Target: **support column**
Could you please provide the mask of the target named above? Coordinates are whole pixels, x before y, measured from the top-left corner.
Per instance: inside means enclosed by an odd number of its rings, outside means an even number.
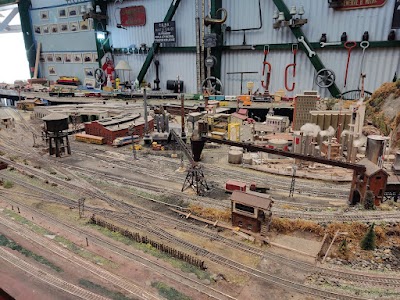
[[[212,33],[216,33],[218,38],[217,47],[211,49],[211,55],[215,56],[217,61],[215,65],[212,70],[212,76],[221,79],[221,70],[222,48],[222,44],[223,40],[221,26],[220,24],[212,24],[211,27],[211,31]],[[217,20],[221,18],[221,14],[220,12],[217,16],[217,10],[222,7],[222,0],[211,0],[211,14],[212,16],[216,16]]]
[[[18,8],[20,17],[21,27],[23,35],[26,52],[30,70],[30,76],[33,77],[34,70],[35,66],[36,52],[36,48],[33,37],[33,33],[31,24],[30,19],[29,9],[31,5],[31,0],[20,0],[18,3]]]

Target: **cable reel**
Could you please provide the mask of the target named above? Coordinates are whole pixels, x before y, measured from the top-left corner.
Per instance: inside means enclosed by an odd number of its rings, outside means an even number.
[[[328,69],[320,69],[322,70],[318,71],[315,77],[315,81],[318,86],[322,88],[328,88],[334,84],[336,78],[335,74],[332,70]]]

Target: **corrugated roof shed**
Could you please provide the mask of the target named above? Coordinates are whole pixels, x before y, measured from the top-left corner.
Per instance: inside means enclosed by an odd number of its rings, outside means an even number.
[[[231,200],[242,204],[267,210],[270,209],[272,202],[270,199],[252,194],[250,194],[234,190],[230,198]]]

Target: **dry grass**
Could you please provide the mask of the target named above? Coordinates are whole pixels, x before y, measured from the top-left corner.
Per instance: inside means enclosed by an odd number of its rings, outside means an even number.
[[[313,233],[319,236],[324,236],[324,228],[315,222],[304,220],[299,219],[293,220],[282,218],[272,218],[271,229],[279,233],[284,234],[296,232],[296,231]]]
[[[197,205],[190,205],[189,208],[190,212],[200,217],[213,221],[217,221],[229,222],[231,219],[231,212],[229,208],[222,210],[211,208],[202,207]]]

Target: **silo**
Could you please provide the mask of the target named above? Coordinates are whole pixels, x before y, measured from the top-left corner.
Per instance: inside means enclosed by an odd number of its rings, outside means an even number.
[[[294,153],[301,153],[302,148],[303,136],[303,132],[299,131],[295,131],[293,134],[293,138],[292,149]]]
[[[375,164],[378,164],[378,160],[383,154],[385,141],[386,139],[385,137],[377,135],[371,135],[367,137],[366,157]]]

